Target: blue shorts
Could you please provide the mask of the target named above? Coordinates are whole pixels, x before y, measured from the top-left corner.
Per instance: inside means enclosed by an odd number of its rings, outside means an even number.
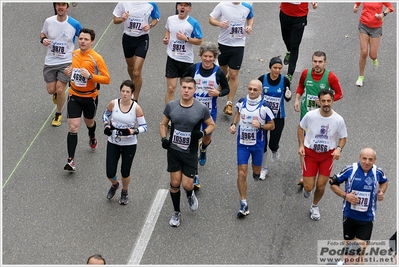
[[[237,164],[240,165],[247,165],[249,160],[250,155],[252,155],[252,164],[255,166],[262,166],[262,162],[263,156],[264,145],[260,146],[249,146],[237,144]]]
[[[217,113],[217,108],[216,111],[212,111],[212,113],[210,114],[215,123],[216,123]],[[206,129],[207,125],[205,122],[202,122],[201,126],[201,130]],[[211,133],[207,135],[212,135],[212,133]]]

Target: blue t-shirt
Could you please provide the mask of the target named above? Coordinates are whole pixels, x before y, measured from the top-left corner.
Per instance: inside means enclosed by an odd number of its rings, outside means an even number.
[[[377,207],[377,197],[379,185],[388,181],[383,171],[375,165],[366,173],[362,169],[359,162],[346,166],[337,176],[339,184],[345,182],[345,192],[348,193],[355,191],[356,196],[359,198],[359,204],[353,205],[344,199],[343,205],[343,215],[350,218],[361,221],[373,221]]]

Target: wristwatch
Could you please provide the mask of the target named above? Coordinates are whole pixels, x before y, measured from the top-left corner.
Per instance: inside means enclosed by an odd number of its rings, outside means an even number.
[[[93,77],[91,73],[88,78],[88,80],[92,79]]]
[[[187,37],[185,42],[189,42],[189,37]]]

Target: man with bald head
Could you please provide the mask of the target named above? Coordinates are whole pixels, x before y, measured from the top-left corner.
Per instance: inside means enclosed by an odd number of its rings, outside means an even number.
[[[252,175],[255,181],[259,180],[262,163],[263,153],[265,142],[265,130],[269,131],[274,130],[275,126],[273,121],[274,117],[272,110],[262,96],[262,83],[258,80],[251,80],[248,86],[248,96],[240,99],[236,105],[236,111],[230,129],[231,134],[238,132],[237,139],[237,153],[238,175],[237,184],[240,197],[240,209],[236,216],[239,218],[243,217],[249,214],[248,204],[246,199],[248,163],[249,157],[252,156],[252,167],[253,173]]]
[[[330,186],[335,194],[343,198],[343,232],[345,241],[355,240],[359,242],[363,247],[367,246],[367,242],[371,239],[374,218],[377,207],[377,201],[382,201],[388,186],[388,181],[382,169],[375,165],[376,157],[376,152],[371,148],[365,148],[360,151],[359,161],[350,165],[345,166],[340,173],[330,178]],[[339,185],[345,181],[345,188],[341,189]]]

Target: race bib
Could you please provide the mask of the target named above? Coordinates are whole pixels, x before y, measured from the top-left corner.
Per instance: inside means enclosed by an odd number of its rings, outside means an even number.
[[[209,110],[213,109],[212,108],[212,97],[196,97],[197,100],[203,104],[208,107]]]
[[[133,33],[135,35],[140,35],[141,31],[142,33],[142,28],[144,20],[142,18],[138,18],[130,17],[129,15],[128,21],[129,19],[127,28],[129,32]]]
[[[278,97],[275,97],[264,95],[264,100],[268,103],[272,110],[275,116],[277,116],[278,111],[280,106],[280,101],[282,100]]]
[[[191,140],[191,132],[183,132],[175,129],[173,133],[172,139],[172,143],[178,147],[184,150],[187,150],[190,144]]]
[[[329,147],[329,143],[331,143],[327,140],[316,139],[312,139],[311,142],[311,149],[318,153],[322,153],[327,152],[330,150]]]
[[[172,53],[175,55],[185,55],[187,53],[186,48],[186,43],[184,41],[176,40],[173,42],[172,49]]]
[[[307,110],[310,111],[315,109],[319,107],[316,103],[316,99],[319,97],[312,95],[307,95],[306,104]]]
[[[52,42],[52,46],[51,51],[54,56],[60,58],[64,58],[66,57],[67,45],[67,44],[63,42],[53,41]]]
[[[87,79],[81,75],[81,70],[78,68],[73,68],[71,77],[71,81],[78,87],[86,87],[87,85]]]
[[[351,205],[351,209],[354,210],[361,212],[365,212],[368,210],[368,206],[370,201],[370,192],[356,191],[355,194],[358,198],[359,199],[358,203],[354,205],[352,203]]]
[[[244,34],[244,24],[240,23],[230,23],[230,33],[229,33],[231,38],[236,38],[238,39],[243,38]]]

